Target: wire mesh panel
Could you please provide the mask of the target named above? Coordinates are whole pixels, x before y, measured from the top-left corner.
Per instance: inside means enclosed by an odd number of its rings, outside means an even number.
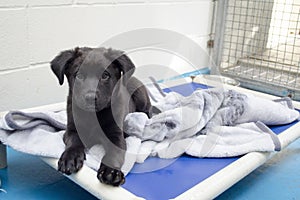
[[[300,0],[239,0],[227,0],[224,6],[224,14],[221,20],[223,24],[221,51],[221,56],[219,64],[221,74],[232,77],[239,80],[243,86],[283,96],[289,95],[296,99],[300,100],[300,4]]]

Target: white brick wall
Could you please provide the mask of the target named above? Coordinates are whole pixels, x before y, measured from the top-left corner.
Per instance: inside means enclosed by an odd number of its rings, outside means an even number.
[[[73,0],[50,0],[48,1],[44,0],[27,0],[27,5],[30,6],[34,7],[37,6],[52,6],[67,5],[71,5],[73,2]]]
[[[25,67],[29,65],[28,48],[27,27],[26,19],[27,11],[23,9],[19,10],[11,10],[1,9],[0,12],[0,56],[0,70],[7,70],[16,68]]]
[[[66,94],[66,86],[60,88],[54,76],[49,69],[49,63],[59,51],[77,46],[97,46],[114,35],[140,28],[160,28],[172,30],[187,35],[199,36],[201,43],[205,49],[205,44],[210,30],[211,0],[127,0],[53,0],[49,1],[41,0],[1,0],[0,5],[0,88],[1,93],[0,98],[0,111],[14,109],[18,109],[57,102],[64,101]]]
[[[0,7],[6,8],[19,7],[23,7],[27,5],[27,0],[1,0],[0,3]]]

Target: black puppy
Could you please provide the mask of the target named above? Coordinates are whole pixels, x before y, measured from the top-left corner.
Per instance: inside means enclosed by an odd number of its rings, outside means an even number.
[[[57,77],[61,85],[64,81],[64,75],[66,75],[69,85],[69,94],[67,100],[67,129],[64,135],[64,141],[67,146],[58,163],[58,170],[68,175],[78,171],[82,166],[85,159],[85,149],[91,147],[96,144],[102,144],[106,152],[99,169],[97,176],[100,181],[109,185],[118,186],[125,182],[124,174],[120,171],[124,162],[124,158],[126,149],[125,134],[123,131],[123,120],[128,113],[138,111],[151,115],[151,104],[145,87],[139,80],[132,76],[135,66],[127,56],[121,51],[103,48],[89,48],[85,47],[72,50],[63,51],[51,61],[51,68]]]

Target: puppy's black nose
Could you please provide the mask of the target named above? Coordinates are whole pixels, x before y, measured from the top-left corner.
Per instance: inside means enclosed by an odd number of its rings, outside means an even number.
[[[95,101],[96,96],[95,92],[89,92],[91,93],[87,93],[85,96],[85,100],[88,104],[92,104],[96,102]]]

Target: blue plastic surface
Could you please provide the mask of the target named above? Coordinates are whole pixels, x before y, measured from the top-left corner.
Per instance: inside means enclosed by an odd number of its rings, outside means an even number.
[[[236,158],[219,159],[203,158],[196,158],[184,155],[182,156],[170,165],[162,169],[155,171],[139,174],[134,174],[132,173],[127,176],[126,182],[123,187],[135,194],[142,197],[146,198],[148,200],[162,200],[174,198],[189,189],[215,173],[229,164],[238,159]],[[163,160],[158,158],[150,158],[153,160]]]

